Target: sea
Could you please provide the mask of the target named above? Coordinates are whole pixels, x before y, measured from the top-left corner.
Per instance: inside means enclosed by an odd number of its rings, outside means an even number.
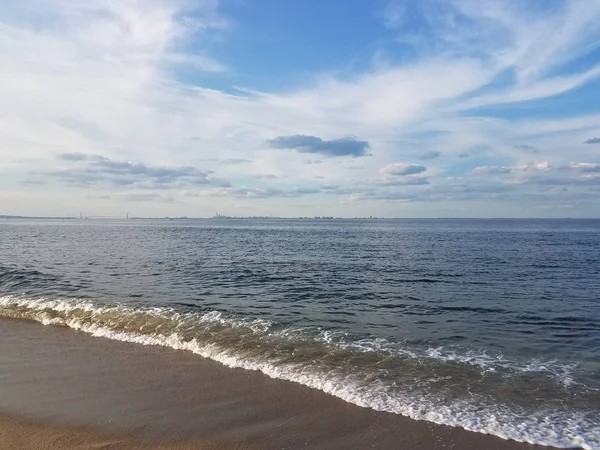
[[[47,326],[67,327],[103,338],[182,349],[229,366],[264,372],[267,376],[299,383],[367,408],[530,443],[561,447],[600,448],[600,220],[417,220],[226,220],[10,220],[0,220],[0,316],[35,321]]]

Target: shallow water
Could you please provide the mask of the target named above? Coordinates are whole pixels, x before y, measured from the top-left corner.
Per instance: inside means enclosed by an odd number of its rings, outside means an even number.
[[[1,222],[0,226],[0,314],[75,328],[104,337],[189,350],[233,366],[260,370],[274,377],[292,380],[329,392],[355,404],[533,443],[600,448],[600,221],[555,220],[257,221],[130,221]]]

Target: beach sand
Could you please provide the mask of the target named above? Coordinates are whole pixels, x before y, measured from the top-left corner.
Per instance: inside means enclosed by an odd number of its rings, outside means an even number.
[[[197,439],[185,441],[179,441],[168,438],[157,438],[150,440],[139,433],[108,433],[86,427],[68,427],[36,423],[20,418],[0,415],[0,448],[4,450],[34,450],[75,449],[126,450],[255,450],[250,446],[240,445],[217,438],[211,439]]]
[[[504,440],[499,438],[359,407],[319,391],[294,383],[272,379],[258,372],[230,368],[191,353],[98,338],[68,329],[9,319],[0,319],[0,413],[0,449],[100,448],[105,449],[219,449],[428,449],[476,449],[537,450],[548,448]]]

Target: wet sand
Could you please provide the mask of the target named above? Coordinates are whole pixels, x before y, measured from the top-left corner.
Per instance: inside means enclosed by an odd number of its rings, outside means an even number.
[[[0,318],[0,413],[0,448],[39,449],[64,448],[98,448],[167,449],[174,448],[341,449],[462,449],[537,450],[548,448],[504,440],[499,438],[359,407],[319,391],[294,383],[272,379],[258,372],[230,368],[190,353],[99,338],[64,328],[47,327],[31,322]]]
[[[87,427],[68,427],[36,423],[20,418],[0,415],[0,447],[4,450],[35,450],[73,449],[133,450],[256,450],[249,446],[239,445],[219,439],[199,439],[184,441],[178,441],[167,438],[150,440],[139,433],[132,432],[126,433],[109,433]]]

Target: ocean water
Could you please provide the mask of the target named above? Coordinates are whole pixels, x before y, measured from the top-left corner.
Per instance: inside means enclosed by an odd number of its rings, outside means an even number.
[[[48,325],[69,327],[106,338],[184,349],[235,367],[242,367],[319,389],[361,406],[527,442],[565,447],[600,448],[600,220],[322,220],[32,221],[0,221],[0,316],[29,319]]]

